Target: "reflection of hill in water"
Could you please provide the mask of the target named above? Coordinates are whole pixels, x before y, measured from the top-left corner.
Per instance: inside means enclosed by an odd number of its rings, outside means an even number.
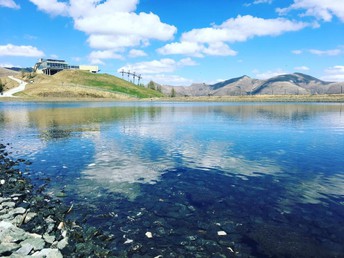
[[[281,103],[265,104],[246,104],[238,104],[208,105],[204,106],[192,105],[171,106],[167,107],[161,106],[136,106],[96,107],[60,108],[40,109],[29,112],[29,121],[37,125],[42,133],[42,138],[47,140],[70,137],[73,132],[79,132],[100,131],[100,124],[112,123],[118,121],[123,121],[132,119],[137,122],[144,120],[155,120],[158,114],[167,117],[172,117],[177,112],[181,111],[185,113],[196,114],[211,113],[242,120],[261,118],[275,121],[301,121],[318,115],[325,112],[341,112],[343,105],[339,104],[327,105],[319,104],[320,105],[301,104],[285,104]]]
[[[150,117],[154,117],[157,112],[160,112],[160,108],[150,109],[147,112],[147,108],[143,107],[107,107],[83,108],[77,107],[79,108],[62,108],[40,109],[29,112],[29,120],[38,127],[42,134],[42,138],[47,139],[45,140],[52,139],[65,138],[70,136],[74,132],[100,131],[101,123],[112,123],[118,121],[123,121],[134,117],[138,119],[148,113]]]
[[[242,119],[249,119],[253,118],[260,117],[273,120],[293,120],[291,121],[303,120],[320,114],[326,112],[342,112],[343,106],[342,104],[325,105],[321,104],[317,105],[303,104],[267,104],[237,105],[223,106],[215,107],[214,110],[233,117],[239,117]]]

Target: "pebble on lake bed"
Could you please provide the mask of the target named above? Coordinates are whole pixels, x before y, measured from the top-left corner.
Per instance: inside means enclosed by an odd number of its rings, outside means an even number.
[[[125,239],[127,240],[123,243],[126,244],[130,244],[134,242],[132,239]]]
[[[145,235],[147,238],[153,238],[153,234],[150,232],[146,232]]]
[[[60,230],[62,230],[64,227],[64,222],[60,222],[57,228]]]
[[[228,234],[224,231],[218,231],[217,234],[219,236],[225,236]]]

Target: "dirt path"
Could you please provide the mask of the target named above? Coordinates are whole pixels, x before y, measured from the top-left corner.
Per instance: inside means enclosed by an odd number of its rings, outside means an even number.
[[[12,76],[7,76],[11,79],[19,83],[19,86],[11,89],[7,91],[3,92],[3,94],[0,94],[0,97],[16,97],[14,96],[13,95],[13,94],[23,91],[24,91],[27,84],[27,83],[19,79],[15,78]]]

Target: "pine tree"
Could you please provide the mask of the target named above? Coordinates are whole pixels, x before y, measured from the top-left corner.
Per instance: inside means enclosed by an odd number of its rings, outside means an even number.
[[[4,83],[3,85],[1,78],[0,81],[0,93],[2,93],[4,89]]]
[[[155,85],[153,81],[151,81],[149,82],[147,87],[150,89],[155,90]]]
[[[176,93],[174,88],[172,88],[171,92],[171,96],[172,98],[176,97]]]

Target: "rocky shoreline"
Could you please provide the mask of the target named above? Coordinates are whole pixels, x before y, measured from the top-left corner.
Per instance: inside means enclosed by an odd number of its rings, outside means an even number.
[[[29,164],[29,162],[21,159],[17,160],[12,160],[7,150],[7,146],[0,143],[0,257],[50,257],[54,258],[65,257],[84,257],[88,256],[97,257],[107,257],[112,256],[106,247],[109,237],[102,234],[94,228],[83,228],[75,222],[68,220],[68,214],[73,207],[64,205],[60,200],[51,198],[43,193],[43,187],[35,189],[28,179],[23,176],[23,172],[19,168],[21,163]]]

